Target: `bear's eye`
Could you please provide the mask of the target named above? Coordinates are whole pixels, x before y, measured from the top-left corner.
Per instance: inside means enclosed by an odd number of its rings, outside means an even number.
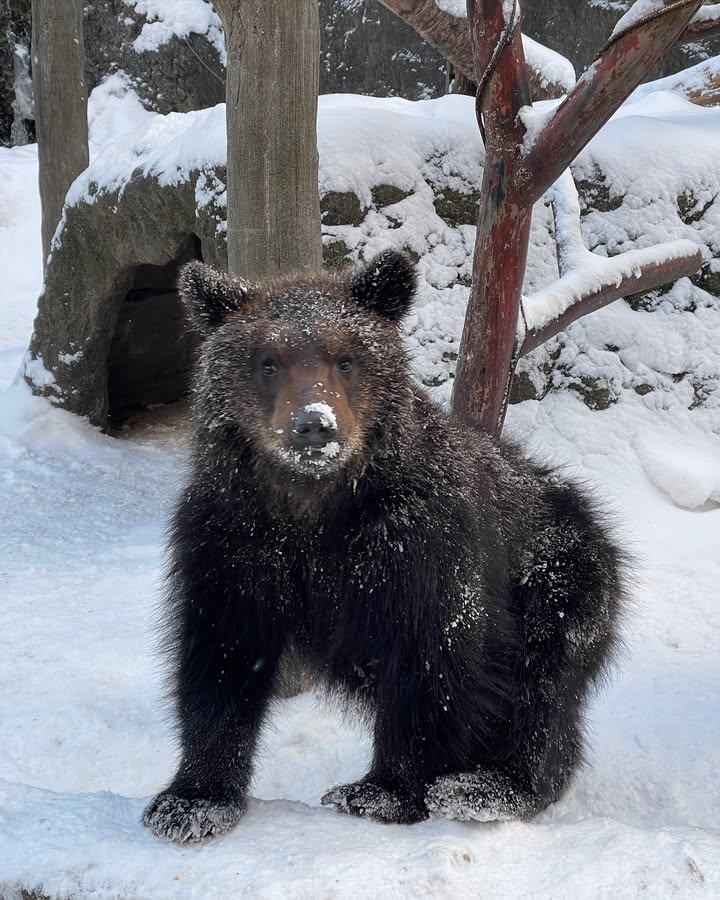
[[[353,368],[353,359],[349,356],[343,356],[338,359],[337,364],[339,371],[346,374],[351,372]]]
[[[262,360],[261,365],[262,371],[265,376],[271,377],[277,374],[278,370],[278,365],[273,359],[268,357]]]

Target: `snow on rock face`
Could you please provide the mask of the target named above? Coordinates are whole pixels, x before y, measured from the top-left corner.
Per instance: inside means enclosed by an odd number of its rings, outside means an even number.
[[[630,250],[643,254],[650,245],[686,239],[699,244],[705,258],[702,274],[667,291],[631,299],[632,309],[621,301],[572,325],[568,331],[521,361],[519,371],[535,396],[569,387],[600,407],[619,399],[661,409],[678,404],[713,422],[720,381],[720,350],[712,336],[718,326],[720,200],[720,160],[717,149],[720,110],[696,106],[671,90],[676,82],[666,80],[641,87],[593,140],[573,166],[583,205],[583,235],[586,246],[603,257]],[[418,258],[419,284],[415,306],[403,326],[415,373],[442,403],[449,399],[471,276],[477,195],[482,178],[483,152],[471,98],[455,96],[420,102],[349,95],[321,96],[318,115],[319,183],[321,196],[353,196],[360,213],[353,224],[323,225],[323,241],[345,262],[364,260],[388,248],[403,250]],[[225,119],[223,106],[191,113],[162,116],[142,110],[120,74],[93,92],[90,105],[92,164],[69,189],[68,203],[91,203],[103,191],[120,191],[135,171],[142,171],[168,186],[194,177],[197,208],[211,206],[215,230],[222,235],[225,224]],[[524,292],[529,295],[548,287],[557,276],[551,212],[542,201],[535,207]],[[552,112],[553,102],[529,107],[525,119],[534,134]],[[462,207],[463,215],[453,220],[447,210]],[[125,118],[136,130],[123,132]]]
[[[224,65],[225,55],[224,39],[221,20],[209,2],[202,0],[122,0],[125,4],[147,19],[133,45],[136,52],[152,52],[175,37],[182,39],[187,37],[192,33],[206,35],[217,50]]]

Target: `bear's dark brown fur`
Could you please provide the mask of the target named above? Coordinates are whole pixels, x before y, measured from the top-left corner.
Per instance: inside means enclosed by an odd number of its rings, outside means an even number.
[[[182,744],[181,765],[171,784],[148,805],[143,822],[157,834],[177,841],[196,840],[231,829],[245,808],[257,738],[276,686],[277,663],[289,647],[302,654],[330,689],[355,702],[374,722],[374,755],[369,773],[361,781],[331,789],[322,802],[385,822],[415,822],[431,813],[482,820],[532,816],[559,797],[582,760],[584,706],[589,692],[611,659],[623,593],[620,555],[591,499],[550,470],[530,463],[508,445],[457,425],[435,406],[410,378],[398,324],[412,302],[415,275],[409,260],[388,252],[354,275],[320,275],[251,286],[192,263],[182,272],[180,289],[194,323],[206,335],[194,382],[192,475],[174,516],[166,633]]]

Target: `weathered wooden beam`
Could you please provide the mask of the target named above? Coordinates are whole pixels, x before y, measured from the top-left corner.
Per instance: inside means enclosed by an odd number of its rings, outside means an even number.
[[[67,190],[75,179],[88,165],[87,90],[85,80],[85,58],[83,38],[83,0],[65,0],[61,3],[51,0],[32,0],[32,69],[36,130],[38,146],[39,181],[42,215],[41,221],[43,262],[47,261],[53,236],[60,220]]]
[[[277,3],[264,0],[217,0],[215,5],[223,21],[227,54],[226,107],[228,144],[227,171],[227,235],[229,272],[254,280],[305,269],[318,270],[322,265],[322,256],[316,130],[320,43],[318,0],[295,0]]]

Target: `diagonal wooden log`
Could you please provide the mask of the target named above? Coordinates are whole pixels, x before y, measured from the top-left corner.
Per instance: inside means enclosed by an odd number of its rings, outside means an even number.
[[[382,4],[414,29],[458,70],[473,81],[474,67],[472,44],[469,36],[468,21],[464,18],[454,16],[438,7],[434,0],[379,0]]]
[[[461,341],[451,404],[453,414],[468,425],[498,434],[502,427],[517,359],[542,333],[517,341],[517,326],[526,261],[532,207],[655,65],[695,14],[703,0],[665,0],[656,13],[630,25],[611,39],[597,60],[531,141],[519,113],[528,101],[528,86],[521,44],[519,3],[506,0],[468,0],[479,85],[477,112],[485,134],[486,157],[473,268],[473,282]],[[616,290],[622,286],[627,293],[658,286],[678,274],[693,274],[699,261],[692,247],[677,247],[671,252],[629,260],[633,264],[625,273],[615,273]],[[612,285],[601,280],[587,291],[578,289],[574,302],[552,319],[564,324],[611,301]]]
[[[439,8],[433,0],[379,0],[383,5],[409,25],[443,56],[450,62],[456,71],[460,73],[470,82],[475,83],[477,79],[473,57],[472,42],[467,18],[453,15]],[[537,99],[543,99],[562,96],[573,84],[566,78],[555,81],[549,81],[545,72],[530,59],[525,59],[532,96]],[[568,62],[568,68],[572,71],[572,65]]]

